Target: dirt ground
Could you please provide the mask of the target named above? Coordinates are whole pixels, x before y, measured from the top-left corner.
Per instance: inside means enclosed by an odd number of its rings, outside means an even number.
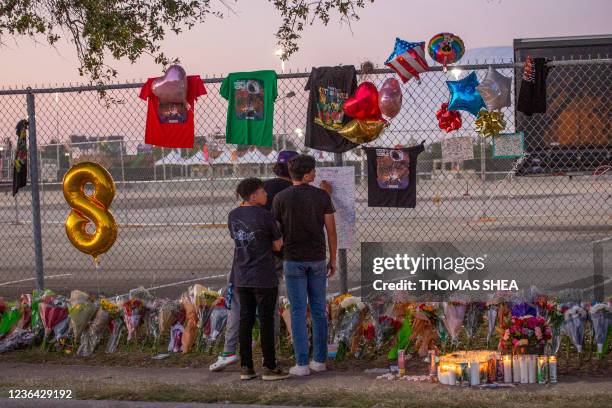
[[[561,369],[558,385],[520,385],[512,388],[488,389],[452,387],[426,382],[377,379],[375,374],[364,374],[364,368],[384,367],[383,361],[349,361],[329,364],[330,370],[324,373],[272,383],[264,382],[259,379],[247,382],[240,382],[238,366],[234,366],[221,373],[210,373],[206,367],[215,357],[206,355],[192,356],[173,355],[165,360],[151,360],[149,355],[139,352],[98,355],[84,359],[52,353],[45,355],[32,351],[24,351],[4,354],[0,360],[0,388],[3,397],[8,389],[72,389],[78,399],[194,402],[275,405],[366,407],[489,407],[609,407],[612,400],[612,378],[608,361],[589,362],[588,369],[576,374],[564,374]],[[413,359],[408,366],[408,375],[424,374],[427,367]]]

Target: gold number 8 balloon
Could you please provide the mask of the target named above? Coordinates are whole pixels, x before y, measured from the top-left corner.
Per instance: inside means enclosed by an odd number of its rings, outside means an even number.
[[[115,184],[109,172],[99,164],[91,162],[85,162],[74,165],[66,174],[63,180],[63,193],[66,200],[72,209],[67,218],[65,224],[66,233],[71,243],[79,250],[93,257],[94,263],[98,264],[98,256],[111,248],[117,237],[117,224],[109,208],[115,195]],[[93,187],[93,193],[88,196],[85,191],[85,186],[90,183]],[[86,228],[91,221],[95,226],[95,232],[89,233]]]

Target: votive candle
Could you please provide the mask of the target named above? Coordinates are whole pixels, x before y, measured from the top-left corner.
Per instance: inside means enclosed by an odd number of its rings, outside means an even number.
[[[527,356],[528,360],[528,382],[531,384],[535,384],[537,380],[536,373],[536,364],[537,364],[535,355],[529,355]]]
[[[547,360],[545,356],[539,356],[537,362],[537,373],[538,383],[541,384],[546,384],[546,383],[548,379],[548,364]]]
[[[550,383],[553,383],[551,384],[557,383],[557,360],[556,356],[550,356],[548,360],[549,366],[549,371]]]
[[[506,354],[503,358],[503,365],[504,379],[504,383],[512,383],[512,360],[511,356],[507,355]]]
[[[480,375],[480,366],[478,362],[479,361],[472,361],[470,364],[470,385],[472,386],[479,385]]]
[[[514,355],[513,358],[513,382],[515,383],[519,383],[520,381],[521,376],[520,363],[520,359],[518,355]]]
[[[520,363],[520,383],[523,384],[527,384],[529,381],[529,366],[528,359],[526,355],[521,355],[519,359]]]

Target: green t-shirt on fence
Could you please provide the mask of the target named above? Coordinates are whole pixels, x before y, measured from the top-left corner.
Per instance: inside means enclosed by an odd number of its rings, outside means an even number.
[[[277,74],[271,70],[262,71],[232,73],[227,76],[221,84],[220,93],[228,102],[226,133],[226,142],[232,144],[253,145],[271,147],[273,140],[272,136],[273,130],[274,102],[277,97]]]

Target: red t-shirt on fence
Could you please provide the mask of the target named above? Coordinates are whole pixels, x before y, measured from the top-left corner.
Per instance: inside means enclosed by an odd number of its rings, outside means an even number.
[[[152,83],[157,78],[149,78],[141,89],[139,97],[144,100],[148,100],[148,107],[145,138],[145,143],[156,146],[172,148],[192,148],[194,144],[194,114],[195,100],[199,97],[207,93],[202,80],[198,74],[194,76],[187,76],[187,99],[188,107],[183,104],[169,103],[160,103],[158,97],[152,93]]]

